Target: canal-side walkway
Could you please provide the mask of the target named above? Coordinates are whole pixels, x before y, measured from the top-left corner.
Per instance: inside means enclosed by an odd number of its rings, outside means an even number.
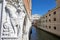
[[[60,40],[60,38],[56,36],[44,31],[34,27],[32,27],[32,29],[31,40]]]

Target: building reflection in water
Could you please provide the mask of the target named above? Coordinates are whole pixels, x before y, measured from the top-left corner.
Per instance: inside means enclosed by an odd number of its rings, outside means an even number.
[[[32,27],[32,29],[31,40],[60,40],[60,38],[51,34],[41,30],[39,29],[34,28],[36,27]]]

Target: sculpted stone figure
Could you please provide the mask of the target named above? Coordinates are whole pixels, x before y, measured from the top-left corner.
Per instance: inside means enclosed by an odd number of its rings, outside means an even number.
[[[29,31],[28,31],[30,27],[28,29],[29,24],[30,24],[31,27],[31,22],[30,22],[25,9],[24,6],[23,0],[4,0],[3,3],[3,8],[2,21],[2,26],[1,31],[2,29],[1,34],[1,38],[4,38],[0,40],[29,40]],[[29,22],[29,23],[28,23],[28,22]]]

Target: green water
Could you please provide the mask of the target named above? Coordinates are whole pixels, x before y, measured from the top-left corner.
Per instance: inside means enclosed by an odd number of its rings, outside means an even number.
[[[31,40],[60,40],[60,37],[55,36],[51,34],[41,30],[34,27],[32,27],[32,29]]]

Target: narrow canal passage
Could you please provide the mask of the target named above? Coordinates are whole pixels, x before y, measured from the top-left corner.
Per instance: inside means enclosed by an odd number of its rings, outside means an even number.
[[[51,34],[41,30],[34,27],[32,27],[32,29],[31,40],[60,40],[60,38],[55,36]]]

